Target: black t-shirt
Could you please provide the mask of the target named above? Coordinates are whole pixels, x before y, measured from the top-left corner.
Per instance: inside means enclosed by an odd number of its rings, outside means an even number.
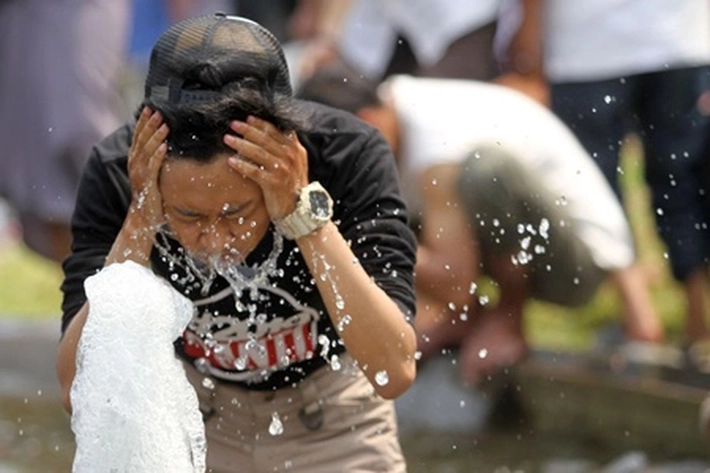
[[[208,284],[193,274],[179,244],[160,232],[151,257],[153,271],[194,302],[195,314],[184,334],[176,343],[176,352],[218,378],[255,390],[277,389],[297,382],[345,350],[327,313],[315,283],[295,243],[278,237],[272,230],[248,257],[242,272],[256,289],[246,289],[237,297],[225,279],[217,277]],[[310,181],[318,181],[329,191],[334,202],[333,220],[368,274],[398,305],[409,320],[414,314],[413,268],[415,255],[415,239],[408,225],[406,209],[400,194],[394,160],[390,149],[378,131],[348,113],[312,103],[299,102],[311,112],[309,131],[297,135],[308,152]],[[85,302],[84,280],[101,269],[127,214],[131,193],[127,170],[127,156],[132,136],[133,124],[123,126],[94,147],[82,176],[72,223],[73,251],[64,264],[62,332]],[[257,271],[275,252],[278,256],[274,270]],[[253,278],[254,271],[268,277]]]

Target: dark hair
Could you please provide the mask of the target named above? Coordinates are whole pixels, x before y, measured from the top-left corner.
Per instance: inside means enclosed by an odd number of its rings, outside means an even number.
[[[145,96],[143,104],[161,113],[170,130],[168,141],[170,156],[209,162],[218,153],[231,151],[223,142],[223,135],[230,132],[229,123],[233,120],[245,120],[250,114],[266,120],[282,130],[303,130],[306,126],[306,118],[293,98],[288,69],[282,49],[273,35],[259,24],[244,18],[218,14],[187,19],[171,27],[161,36],[152,50],[149,69],[145,84]]]
[[[167,139],[170,157],[183,157],[207,163],[219,153],[234,151],[223,143],[223,136],[228,133],[233,133],[228,126],[232,120],[244,120],[251,115],[261,118],[271,123],[281,130],[293,130],[300,131],[306,128],[306,117],[290,97],[272,97],[261,88],[259,81],[253,78],[246,78],[238,82],[227,86],[222,94],[213,100],[182,104],[159,102],[147,99],[144,104],[161,113],[170,131]]]
[[[297,91],[296,96],[301,99],[317,102],[354,113],[365,107],[382,105],[377,90],[379,83],[369,79],[343,63],[336,63],[319,69],[301,83]]]

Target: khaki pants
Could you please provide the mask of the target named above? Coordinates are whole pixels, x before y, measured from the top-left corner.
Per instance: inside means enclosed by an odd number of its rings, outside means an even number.
[[[336,371],[327,366],[312,374],[297,387],[280,389],[272,392],[250,391],[203,375],[190,365],[185,365],[188,378],[196,389],[205,419],[208,473],[288,472],[329,473],[340,472],[406,472],[406,467],[399,443],[393,402],[384,400],[375,394],[371,385],[359,369],[353,367],[351,357],[341,356],[343,369]]]

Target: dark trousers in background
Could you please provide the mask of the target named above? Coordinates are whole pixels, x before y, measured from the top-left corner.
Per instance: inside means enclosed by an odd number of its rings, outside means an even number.
[[[631,132],[637,133],[643,145],[645,176],[651,195],[652,208],[659,234],[667,248],[673,274],[678,280],[684,280],[692,272],[710,259],[710,233],[708,226],[710,207],[707,172],[710,117],[699,109],[699,99],[710,81],[710,66],[672,69],[598,81],[553,84],[551,88],[551,105],[553,110],[574,132],[597,163],[619,197],[619,152],[625,136]]]

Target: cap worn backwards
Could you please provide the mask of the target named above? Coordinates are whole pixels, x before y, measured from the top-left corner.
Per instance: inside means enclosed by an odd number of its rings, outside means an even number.
[[[152,50],[148,74],[145,83],[145,98],[153,101],[180,104],[210,100],[222,94],[225,86],[232,86],[245,78],[250,80],[245,83],[258,83],[275,94],[291,96],[292,92],[288,68],[281,46],[272,33],[254,21],[245,18],[218,13],[214,15],[202,16],[188,19],[171,26],[159,39]]]

